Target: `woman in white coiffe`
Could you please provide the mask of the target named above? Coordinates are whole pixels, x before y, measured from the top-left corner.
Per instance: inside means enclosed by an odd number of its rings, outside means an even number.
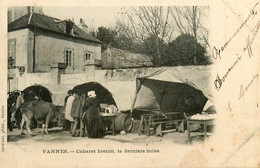
[[[87,127],[88,137],[91,138],[102,138],[104,135],[103,124],[99,114],[100,110],[100,103],[97,97],[96,96],[95,91],[89,91],[88,94],[88,98],[86,99],[85,106],[86,114],[84,118],[83,117],[83,122]]]

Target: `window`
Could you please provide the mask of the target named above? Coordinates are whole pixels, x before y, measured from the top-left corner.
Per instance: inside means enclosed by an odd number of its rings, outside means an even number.
[[[85,54],[85,60],[91,60],[92,54],[91,54],[87,52]]]
[[[16,39],[11,39],[9,40],[8,41],[8,58],[11,58],[15,61],[16,54]],[[15,63],[14,61],[14,65]]]
[[[72,65],[73,51],[72,49],[66,49],[65,52],[65,63],[67,67],[71,67]]]

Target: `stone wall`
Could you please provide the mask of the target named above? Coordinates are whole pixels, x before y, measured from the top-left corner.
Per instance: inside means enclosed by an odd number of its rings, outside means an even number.
[[[58,74],[59,70],[54,67],[50,73],[32,73],[24,74],[21,76],[17,76],[18,85],[18,89],[21,90],[25,89],[25,88],[36,84],[44,86],[51,91],[53,95],[53,99],[54,103],[58,105],[62,105],[67,92],[69,89],[73,89],[73,87],[80,84],[90,82],[94,82],[92,81],[98,82],[109,90],[112,94],[116,102],[119,109],[123,111],[131,109],[136,87],[136,77],[139,75],[144,75],[150,73],[155,68],[144,68],[128,69],[108,70],[104,70],[86,71],[85,73],[75,74]],[[58,83],[58,77],[60,77],[60,83]]]
[[[130,69],[122,69],[106,70],[102,70],[104,74],[105,73],[103,77],[105,81],[135,81],[137,76],[141,75],[145,75],[150,73],[156,69],[158,68],[132,68]]]
[[[162,68],[142,68],[128,69],[106,70],[100,70],[86,71],[85,73],[75,74],[62,74],[61,70],[63,67],[57,65],[52,67],[51,73],[26,73],[20,76],[16,70],[16,77],[13,77],[13,81],[9,81],[9,83],[13,83],[17,82],[18,88],[20,91],[27,87],[36,84],[43,85],[52,92],[52,97],[55,104],[60,105],[64,104],[64,99],[68,90],[73,88],[77,85],[89,82],[98,82],[109,90],[112,94],[117,104],[118,108],[122,111],[130,110],[135,96],[136,88],[136,79],[138,76],[147,75],[152,73]],[[200,81],[193,80],[197,83],[198,88],[202,88],[199,90],[205,90],[207,94],[209,88],[207,88],[207,82],[204,81],[208,79],[208,76],[210,71],[208,67],[199,66],[201,67],[193,67],[193,69],[190,67],[176,67],[175,70],[181,75],[186,75],[192,72],[196,75],[202,77],[197,79]],[[162,78],[171,80],[167,74],[164,77],[162,74]]]
[[[18,75],[17,77],[18,81],[18,90],[22,90],[29,86],[37,84],[43,85],[47,84],[52,83],[51,78],[51,73],[29,73],[27,74],[23,74],[22,76]]]
[[[76,85],[93,81],[101,83],[116,82],[135,82],[137,76],[140,75],[145,75],[153,71],[154,71],[155,68],[142,68],[128,69],[106,70],[100,70],[86,71],[85,73],[73,74],[68,74],[60,73],[63,71],[59,71],[57,67],[56,68],[52,68],[51,72],[45,73],[26,73],[21,76],[17,73],[16,77],[17,77],[19,82],[18,87],[18,89],[24,88],[31,85],[37,84],[46,85],[44,84],[66,85]]]

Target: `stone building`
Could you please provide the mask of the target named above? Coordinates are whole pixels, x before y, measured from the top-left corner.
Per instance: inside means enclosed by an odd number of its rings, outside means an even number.
[[[96,71],[94,69],[100,69],[101,65],[101,42],[87,33],[76,25],[70,20],[62,20],[41,14],[31,12],[8,24],[8,65],[9,69],[8,78],[9,83],[13,83],[9,80],[15,79],[12,69],[19,67],[23,67],[23,69],[18,69],[24,71],[23,73],[49,73],[55,71],[61,74],[77,74]]]
[[[8,24],[8,58],[13,57],[15,66],[25,66],[25,72],[29,73],[42,72],[50,72],[52,64],[64,63],[66,73],[84,73],[85,71],[86,65],[95,65],[99,66],[101,62],[101,42],[90,35],[78,27],[70,20],[62,20],[36,13],[30,13]]]

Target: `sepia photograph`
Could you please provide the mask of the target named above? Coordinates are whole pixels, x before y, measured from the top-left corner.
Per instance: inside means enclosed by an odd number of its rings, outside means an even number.
[[[210,3],[188,3],[178,4],[170,3],[150,5],[152,3],[132,5],[128,3],[106,5],[82,3],[84,5],[70,6],[35,3],[19,5],[8,3],[2,6],[5,13],[1,19],[7,28],[0,28],[6,35],[1,42],[6,47],[2,55],[1,80],[4,85],[1,89],[1,153],[1,165],[12,167],[256,167],[260,167],[259,124],[260,111],[258,106],[259,90],[258,75],[260,71],[259,48],[260,6],[257,1],[246,2],[242,1],[234,6],[235,2],[231,0],[226,2],[218,1]]]
[[[216,111],[213,101],[213,96],[208,86],[209,82],[211,65],[209,51],[207,22],[209,7],[192,6],[178,7],[119,7],[115,8],[109,7],[103,9],[115,15],[110,21],[100,20],[94,15],[86,19],[82,18],[75,13],[71,14],[67,13],[67,19],[57,18],[53,12],[74,10],[73,8],[63,7],[42,7],[28,6],[24,7],[8,7],[8,130],[8,142],[13,143],[35,138],[47,143],[55,138],[66,140],[77,141],[76,137],[113,139],[115,141],[126,141],[134,143],[138,142],[161,141],[176,139],[174,143],[187,144],[193,140],[200,143],[208,137],[207,131],[212,133]],[[79,8],[79,10],[101,11],[102,7]],[[45,136],[48,132],[49,127],[51,135]],[[105,133],[110,130],[113,136]],[[32,137],[38,134],[38,137]]]

